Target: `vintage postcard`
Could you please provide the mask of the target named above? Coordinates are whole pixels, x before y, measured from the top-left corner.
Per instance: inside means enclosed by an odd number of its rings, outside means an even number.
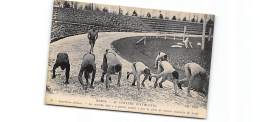
[[[46,88],[45,103],[49,105],[57,105],[122,111],[185,117],[200,118],[207,118],[208,89],[210,80],[210,70],[213,39],[214,23],[214,15],[197,13],[192,13],[131,7],[79,2],[73,1],[55,0],[53,8],[50,45],[49,46],[48,73],[46,84]]]

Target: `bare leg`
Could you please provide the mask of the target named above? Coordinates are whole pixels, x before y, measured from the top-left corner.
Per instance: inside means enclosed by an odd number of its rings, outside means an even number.
[[[93,53],[93,51],[94,45],[92,43],[91,46],[90,52]]]
[[[127,72],[127,80],[131,74],[134,74],[131,72]]]
[[[134,74],[134,79],[132,83],[132,86],[135,86],[135,83],[137,79],[137,78]]]
[[[110,73],[107,73],[106,78],[106,82],[105,80],[106,86],[107,91],[109,88],[109,83]]]
[[[156,77],[156,80],[154,84],[154,88],[156,88],[158,85],[158,81],[159,77]]]
[[[66,71],[65,76],[66,74],[66,79],[65,84],[69,84],[68,80],[69,78],[70,68],[70,64],[67,64]]]
[[[104,80],[104,75],[107,73],[103,72],[101,77],[101,81],[103,84]]]
[[[162,76],[163,78],[164,73],[162,71],[160,74],[155,76],[156,78],[156,80],[154,84],[154,88],[156,88],[158,85],[158,81]],[[161,68],[157,68],[159,69]],[[157,70],[159,71],[161,70]]]
[[[94,44],[94,40],[90,40],[89,42],[91,47],[90,49],[90,53],[93,53]]]
[[[191,87],[191,83],[193,80],[194,76],[191,76],[189,80],[187,92],[187,96],[192,97],[190,93]]]
[[[137,89],[140,90],[140,75],[138,73],[137,78]]]
[[[159,87],[162,88],[163,88],[162,83],[166,81],[167,77],[167,74],[166,76],[162,76],[162,79],[160,83],[159,82]]]
[[[84,86],[83,82],[82,77],[84,70],[81,69],[78,76],[78,79],[83,88],[84,88]]]
[[[193,48],[191,42],[189,42],[190,47]]]
[[[121,70],[118,75],[118,81],[117,86],[120,86],[120,82],[122,73]]]
[[[86,80],[86,83],[83,88],[86,90],[87,90],[89,82],[88,81],[89,77],[89,73],[86,71],[84,71],[84,76]]]
[[[145,87],[145,83],[144,85],[145,80],[147,80],[149,76],[150,75],[145,75],[145,76],[142,82],[142,86]]]
[[[174,86],[175,95],[179,96],[178,95],[178,89],[177,85],[178,81],[177,79],[173,79],[172,81]]]
[[[93,70],[92,74],[91,85],[90,83],[90,88],[95,88],[93,86],[94,78],[95,80],[96,70]]]
[[[189,67],[185,67],[184,71],[185,69],[186,80],[188,80],[188,87],[187,92],[187,96],[191,97],[190,91],[191,89],[191,83],[193,79],[193,76],[191,75],[191,71]]]
[[[158,61],[156,59],[154,67],[155,69],[158,68]]]

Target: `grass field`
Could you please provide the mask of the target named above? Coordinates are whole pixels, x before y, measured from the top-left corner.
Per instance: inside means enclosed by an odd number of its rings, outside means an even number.
[[[123,38],[113,42],[112,44],[117,53],[124,58],[130,62],[140,61],[144,62],[147,66],[151,67],[152,71],[156,74],[156,69],[153,69],[155,57],[156,57],[159,51],[165,52],[165,53],[169,55],[169,60],[172,65],[180,72],[181,76],[181,78],[185,76],[184,75],[182,68],[186,63],[193,62],[200,64],[203,67],[209,72],[210,71],[211,53],[211,44],[203,51],[201,51],[200,46],[196,44],[201,42],[201,38],[199,37],[190,37],[190,40],[192,43],[193,48],[189,48],[187,49],[183,47],[182,48],[178,47],[172,47],[170,46],[175,45],[178,43],[182,43],[182,41],[180,40],[175,40],[172,38],[164,40],[166,39],[162,37],[156,38],[155,36],[153,37],[149,37],[146,39],[146,43],[145,45],[141,44],[136,44],[136,41],[142,38],[141,36],[134,36],[136,37],[131,37]]]

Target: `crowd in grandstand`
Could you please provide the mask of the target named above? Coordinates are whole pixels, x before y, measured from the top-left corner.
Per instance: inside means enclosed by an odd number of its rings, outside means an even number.
[[[99,31],[106,32],[143,32],[152,31],[159,32],[157,31],[164,32],[175,32],[179,33],[184,31],[184,25],[187,29],[186,31],[191,34],[202,34],[202,23],[195,21],[198,19],[192,19],[192,21],[187,21],[183,19],[182,21],[176,20],[176,16],[173,16],[171,21],[169,18],[163,16],[161,13],[158,18],[151,16],[151,13],[147,12],[147,17],[142,17],[138,16],[138,13],[134,10],[132,14],[127,15],[123,15],[122,9],[119,8],[119,13],[109,12],[108,8],[97,8],[93,9],[90,5],[80,9],[74,6],[77,4],[70,4],[66,2],[61,6],[56,6],[53,8],[53,12],[52,33],[51,38],[52,40],[77,34],[85,33],[89,30],[91,26],[95,26]],[[214,24],[210,18],[207,25],[209,26]]]

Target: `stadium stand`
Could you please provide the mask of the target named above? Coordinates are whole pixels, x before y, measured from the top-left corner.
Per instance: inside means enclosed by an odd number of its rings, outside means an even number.
[[[185,25],[187,28],[186,32],[190,34],[195,34],[200,35],[202,32],[202,23],[191,22],[185,21],[180,21],[164,19],[152,18],[148,18],[133,16],[120,15],[118,14],[99,11],[85,10],[81,10],[72,8],[68,8],[54,7],[53,10],[52,24],[51,35],[51,42],[55,41],[61,38],[74,35],[85,33],[94,25],[100,32],[155,32],[178,33],[183,33]]]

